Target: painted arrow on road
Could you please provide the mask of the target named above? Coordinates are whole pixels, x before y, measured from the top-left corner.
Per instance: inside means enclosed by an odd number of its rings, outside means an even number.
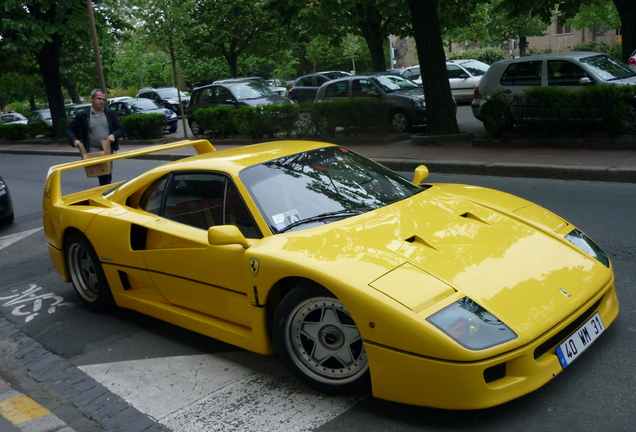
[[[43,229],[43,227],[30,230],[19,233],[13,234],[0,238],[0,250],[7,247],[12,244],[34,233]]]

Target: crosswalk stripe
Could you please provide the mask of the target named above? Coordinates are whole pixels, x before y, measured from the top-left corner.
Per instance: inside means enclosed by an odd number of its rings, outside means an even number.
[[[34,233],[43,229],[43,227],[38,228],[10,235],[0,238],[0,250],[26,237]]]
[[[186,430],[190,432],[235,431],[249,432],[284,431],[295,432],[312,430],[334,418],[363,399],[366,395],[339,397],[325,395],[309,389],[297,381],[275,356],[263,356],[248,352],[236,352],[137,360],[79,367],[85,372],[123,398],[136,408],[173,430]]]

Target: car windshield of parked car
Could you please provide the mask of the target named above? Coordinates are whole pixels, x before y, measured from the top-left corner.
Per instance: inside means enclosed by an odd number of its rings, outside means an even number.
[[[239,101],[242,100],[258,99],[275,95],[275,93],[267,86],[260,82],[256,81],[251,81],[253,82],[249,82],[232,86],[231,91]]]
[[[175,88],[169,88],[165,89],[157,89],[156,92],[164,99],[178,99],[179,95],[179,91]],[[184,92],[180,92],[182,98],[187,96]]]
[[[140,99],[133,102],[125,103],[131,111],[135,113],[143,111],[152,110],[156,110],[162,107],[154,101],[149,99]]]
[[[605,55],[598,55],[596,56],[582,58],[580,62],[587,65],[593,69],[596,74],[600,76],[604,80],[609,81],[627,78],[636,76],[636,73],[632,69],[613,58]]]
[[[489,68],[489,65],[486,64],[479,61],[467,61],[469,62],[464,62],[459,65],[468,71],[471,75],[476,76],[480,76],[484,75]]]
[[[384,167],[343,148],[337,147],[328,147],[288,156],[247,168],[240,172],[240,177],[273,233],[304,229],[338,220],[377,209],[412,196],[424,190]]]
[[[381,75],[373,78],[376,83],[380,86],[385,93],[389,93],[402,90],[408,90],[418,88],[418,85],[408,79],[398,75]]]

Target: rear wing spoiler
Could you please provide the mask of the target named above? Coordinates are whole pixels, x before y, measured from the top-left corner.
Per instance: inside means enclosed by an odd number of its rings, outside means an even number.
[[[199,155],[216,151],[212,144],[207,140],[185,140],[161,145],[154,145],[143,148],[87,159],[77,161],[53,166],[48,171],[44,192],[44,198],[48,199],[52,204],[61,201],[61,173],[66,171],[102,163],[112,161],[131,158],[169,150],[193,146]]]

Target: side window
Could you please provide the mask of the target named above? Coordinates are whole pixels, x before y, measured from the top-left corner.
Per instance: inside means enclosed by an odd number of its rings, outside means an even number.
[[[328,81],[329,81],[329,79],[325,77],[321,76],[317,76],[316,79],[316,86],[320,87],[320,86]]]
[[[312,77],[307,77],[300,79],[296,84],[295,86],[300,87],[308,87],[312,86]]]
[[[348,89],[349,81],[340,81],[335,83],[334,83],[327,86],[325,95],[327,99],[340,98],[348,98]]]
[[[462,75],[463,71],[459,66],[453,65],[448,65],[446,66],[447,70],[447,74],[449,79],[461,79],[460,75]]]
[[[527,62],[519,62],[510,64],[502,76],[500,83],[503,86],[537,86],[541,85],[541,73],[542,61],[531,61]]]
[[[214,99],[215,103],[223,103],[229,100],[234,100],[234,98],[232,94],[227,88],[219,86],[220,87],[215,87],[214,94],[215,94]]]
[[[143,195],[140,201],[140,209],[153,214],[160,215],[161,209],[161,205],[164,192],[169,176],[167,176],[157,181],[146,190]]]
[[[581,86],[580,79],[587,76],[586,72],[579,66],[568,61],[560,60],[548,61],[548,86]]]
[[[211,226],[223,224],[223,199],[226,181],[225,177],[219,175],[203,173],[181,173],[174,175],[167,189],[163,212],[163,217],[181,223],[206,230]]]
[[[140,201],[140,208],[146,211],[183,224],[206,230],[212,226],[229,224],[237,226],[246,237],[253,238],[261,238],[262,236],[251,215],[233,184],[227,177],[218,174],[206,173],[189,172],[174,174],[171,179],[167,176],[158,181],[147,189]]]
[[[366,79],[357,79],[352,81],[352,93],[353,97],[371,97],[373,93],[378,94],[370,81]]]
[[[410,69],[403,72],[405,73],[401,74],[406,78],[413,80],[418,79],[420,75],[420,68],[418,67],[416,68]]]

